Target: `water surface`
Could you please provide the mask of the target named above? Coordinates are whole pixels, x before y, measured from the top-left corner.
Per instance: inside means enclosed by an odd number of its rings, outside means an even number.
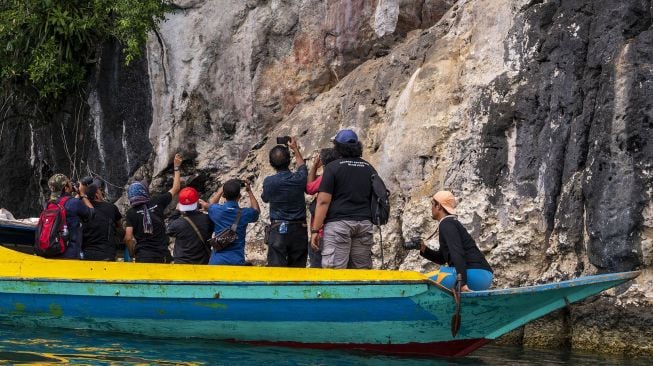
[[[221,342],[187,339],[157,339],[118,334],[68,330],[18,328],[0,325],[0,364],[60,364],[105,365],[119,364],[136,365],[158,364],[165,365],[386,365],[576,365],[584,366],[605,365],[653,365],[652,359],[629,360],[622,358],[555,351],[527,350],[518,348],[489,345],[478,350],[468,357],[453,359],[395,357],[364,353],[338,351],[302,350],[286,348],[254,346]]]

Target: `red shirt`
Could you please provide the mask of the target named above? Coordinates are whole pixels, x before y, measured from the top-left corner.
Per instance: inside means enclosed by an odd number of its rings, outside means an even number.
[[[314,195],[317,194],[322,180],[322,176],[318,176],[314,181],[306,184],[306,193],[310,195]],[[323,237],[323,229],[320,229],[319,233],[319,237]],[[314,216],[312,216],[311,219],[311,228],[312,230],[314,220]]]
[[[306,193],[310,195],[313,195],[318,193],[318,191],[320,184],[322,180],[322,176],[318,176],[314,181],[306,184]]]

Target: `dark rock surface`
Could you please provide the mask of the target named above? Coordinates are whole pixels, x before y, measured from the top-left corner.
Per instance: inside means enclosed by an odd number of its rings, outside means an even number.
[[[6,168],[6,174],[0,174],[0,194],[2,205],[17,217],[37,217],[48,194],[47,181],[52,174],[61,172],[76,180],[88,175],[101,176],[108,184],[109,199],[116,199],[121,196],[124,185],[135,170],[148,161],[152,150],[148,135],[151,122],[151,100],[146,59],[138,60],[128,67],[124,66],[120,50],[116,45],[106,44],[102,49],[100,59],[88,86],[88,98],[86,102],[75,102],[72,96],[50,121],[33,120],[17,117],[4,120],[0,140],[0,164]],[[14,108],[8,115],[23,115],[20,110]]]
[[[489,122],[483,130],[484,146],[492,152],[479,162],[479,168],[486,185],[497,188],[511,178],[518,185],[520,194],[526,197],[545,196],[544,214],[547,235],[558,230],[577,230],[586,224],[586,232],[575,232],[572,247],[579,247],[587,239],[587,254],[592,264],[603,271],[631,270],[642,264],[640,244],[638,236],[643,221],[642,212],[650,197],[653,154],[652,94],[653,90],[651,11],[651,1],[564,1],[532,2],[522,9],[510,36],[521,39],[521,67],[518,74],[509,80],[499,79],[493,87],[495,92],[505,93],[506,85],[522,84],[517,91],[500,103],[489,103]],[[512,178],[507,176],[507,131],[516,128],[516,159]]]

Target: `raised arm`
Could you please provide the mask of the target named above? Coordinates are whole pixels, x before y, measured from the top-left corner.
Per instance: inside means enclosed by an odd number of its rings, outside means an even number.
[[[260,213],[260,208],[259,204],[254,195],[251,189],[251,183],[249,180],[245,180],[245,185],[246,191],[248,194],[250,202],[250,206],[255,210]]]
[[[218,203],[220,200],[223,194],[223,187],[221,186],[209,199],[207,206],[207,207],[212,204]]]
[[[173,167],[174,165],[174,170],[173,185],[169,192],[174,198],[177,195],[181,188],[180,168],[182,161],[182,157],[180,154],[176,154],[174,158]]]
[[[297,138],[293,136],[294,137],[291,137],[288,143],[288,147],[293,151],[295,158],[296,163],[296,167],[299,167],[305,164],[305,163],[301,154],[298,143]]]
[[[317,171],[322,165],[319,153],[316,153],[313,159],[313,163],[310,169],[308,174],[307,183],[311,183],[316,179],[317,175]]]
[[[89,197],[86,195],[86,191],[87,187],[85,184],[81,183],[79,187],[79,191],[80,199],[85,206],[90,209],[94,209]],[[90,219],[91,214],[86,214],[90,217],[86,217],[86,219]]]

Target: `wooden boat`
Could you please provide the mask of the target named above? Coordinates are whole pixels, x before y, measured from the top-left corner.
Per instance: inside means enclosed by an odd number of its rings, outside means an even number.
[[[69,328],[131,333],[160,337],[194,337],[259,344],[328,349],[352,349],[388,353],[448,356],[463,356],[492,340],[538,317],[635,278],[640,272],[606,274],[535,286],[462,293],[461,327],[455,339],[451,333],[451,320],[455,306],[450,291],[439,286],[427,275],[409,271],[308,269],[152,264],[51,260],[0,248],[0,323],[21,326]]]
[[[24,252],[33,253],[33,246],[35,238],[36,219],[32,220],[16,220],[0,219],[0,244],[3,244],[17,250]]]

